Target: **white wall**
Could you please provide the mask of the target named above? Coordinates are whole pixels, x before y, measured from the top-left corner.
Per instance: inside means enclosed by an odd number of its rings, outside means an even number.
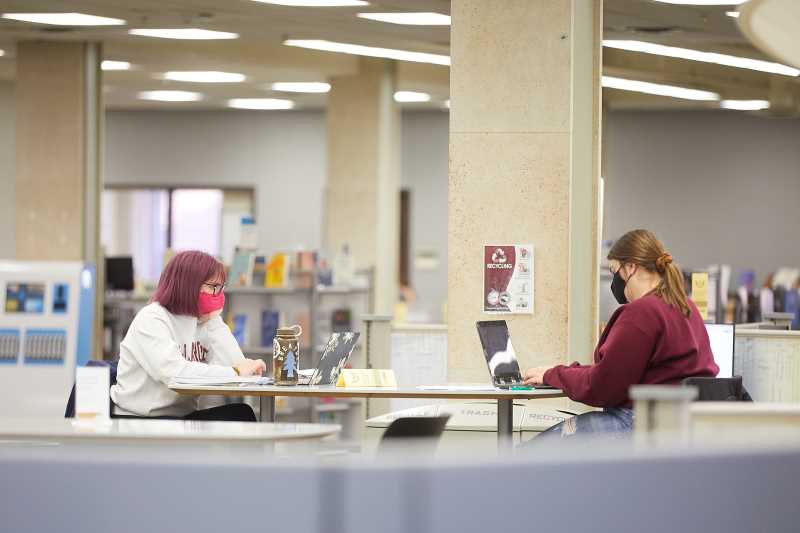
[[[108,185],[249,186],[256,188],[256,218],[259,228],[259,246],[266,250],[300,247],[317,248],[321,245],[322,195],[325,178],[326,150],[324,114],[319,112],[171,111],[113,111],[107,113],[105,181]]]
[[[765,119],[738,112],[614,112],[606,114],[604,176],[606,181],[605,214],[605,238],[614,238],[631,229],[642,227],[651,229],[663,240],[678,262],[688,267],[702,267],[719,262],[731,264],[735,271],[753,267],[759,278],[781,266],[800,266],[800,120]]]
[[[15,189],[16,174],[15,169],[15,118],[14,85],[6,82],[0,84],[0,259],[14,258],[16,254],[16,232]]]

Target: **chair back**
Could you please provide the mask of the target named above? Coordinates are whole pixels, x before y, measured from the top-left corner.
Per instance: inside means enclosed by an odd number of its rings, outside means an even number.
[[[388,448],[396,450],[402,442],[409,444],[413,441],[417,450],[433,451],[437,445],[440,438],[451,415],[446,414],[439,416],[402,417],[395,420],[388,426],[382,437],[380,446],[382,451]]]
[[[698,387],[698,396],[696,401],[752,401],[743,386],[741,376],[734,376],[729,378],[703,377],[692,377],[684,379],[681,384],[685,385]]]

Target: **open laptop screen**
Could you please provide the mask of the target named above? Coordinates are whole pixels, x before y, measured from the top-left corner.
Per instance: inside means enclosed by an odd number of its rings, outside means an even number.
[[[481,321],[476,324],[489,370],[495,383],[504,382],[516,382],[521,379],[519,366],[509,334],[506,322],[502,320],[496,321]]]
[[[734,325],[730,324],[706,324],[706,326],[714,359],[720,370],[717,377],[725,378],[733,376],[734,354]]]

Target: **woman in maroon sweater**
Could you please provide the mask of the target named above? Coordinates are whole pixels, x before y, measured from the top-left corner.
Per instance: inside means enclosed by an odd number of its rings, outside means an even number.
[[[548,429],[545,433],[566,436],[574,434],[626,432],[632,430],[633,416],[631,400],[628,395],[629,387],[636,384],[678,384],[685,378],[695,376],[716,376],[719,370],[714,361],[703,319],[695,305],[685,294],[682,274],[670,255],[652,232],[640,229],[628,232],[615,243],[608,255],[610,271],[614,275],[610,290],[621,305],[610,318],[594,353],[594,364],[530,368],[525,374],[526,383],[535,385],[543,383],[562,389],[570,399],[605,409],[580,415]]]

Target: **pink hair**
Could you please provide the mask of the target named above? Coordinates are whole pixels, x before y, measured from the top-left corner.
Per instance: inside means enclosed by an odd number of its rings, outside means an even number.
[[[223,284],[227,278],[224,265],[212,256],[200,251],[185,251],[177,254],[171,259],[164,269],[160,277],[157,289],[151,300],[157,302],[173,314],[180,315],[199,316],[198,303],[198,297],[202,286],[207,280],[220,279]]]

